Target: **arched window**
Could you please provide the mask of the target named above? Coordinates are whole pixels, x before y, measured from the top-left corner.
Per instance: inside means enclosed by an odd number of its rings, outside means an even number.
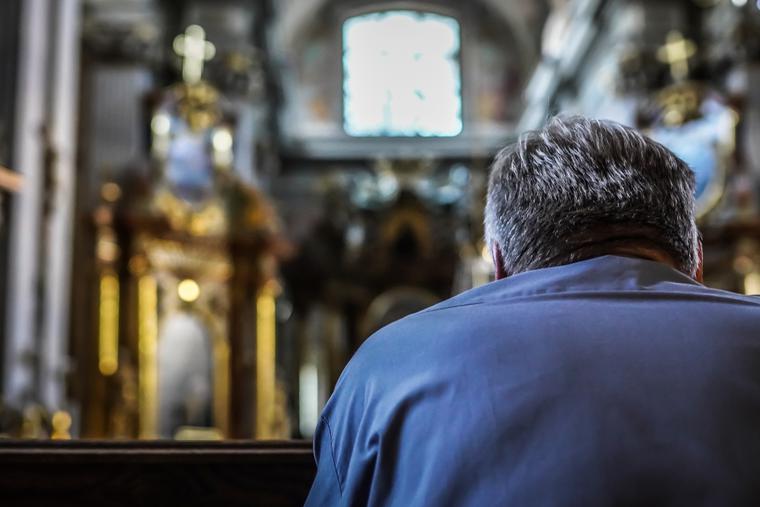
[[[461,36],[459,22],[454,18],[433,13],[405,10],[393,10],[365,14],[349,18],[343,23],[343,122],[346,133],[351,136],[450,137],[460,134],[463,128],[460,59]]]

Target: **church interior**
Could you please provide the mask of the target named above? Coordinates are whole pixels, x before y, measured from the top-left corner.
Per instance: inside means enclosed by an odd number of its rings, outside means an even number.
[[[365,339],[381,326],[492,279],[493,273],[483,238],[483,205],[489,164],[498,150],[560,112],[610,119],[641,129],[685,160],[695,173],[697,213],[704,246],[706,285],[741,293],[760,294],[760,2],[752,0],[414,0],[4,0],[0,5],[0,409],[0,436],[7,439],[144,441],[309,440],[342,368]]]

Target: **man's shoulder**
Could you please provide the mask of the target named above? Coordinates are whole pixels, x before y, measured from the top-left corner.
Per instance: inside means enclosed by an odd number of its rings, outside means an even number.
[[[579,286],[555,284],[550,272],[548,276],[496,281],[464,292],[423,310],[411,314],[382,328],[367,339],[357,355],[375,356],[391,353],[398,358],[398,351],[432,342],[441,347],[445,346],[447,336],[454,334],[460,338],[477,333],[477,330],[489,327],[492,321],[517,323],[521,321],[530,322],[553,310],[554,305],[560,302],[564,315],[582,319],[588,315],[587,301],[591,298],[598,302],[605,300],[615,303],[617,311],[627,303],[647,301],[667,303],[660,306],[663,311],[683,304],[695,311],[703,305],[713,305],[713,312],[728,311],[728,306],[749,308],[755,315],[755,310],[760,311],[760,296],[746,295],[705,286],[692,281],[688,283],[683,280],[660,280],[650,285],[595,285],[591,284]]]
[[[372,372],[377,372],[382,376],[393,370],[402,370],[407,366],[414,370],[422,364],[442,364],[462,347],[466,346],[470,338],[478,335],[481,329],[498,320],[502,319],[510,312],[509,301],[510,297],[502,293],[502,284],[493,282],[488,284],[466,291],[420,311],[413,313],[385,326],[367,338],[354,355],[349,364],[350,369],[363,372],[361,376],[366,377]],[[499,303],[498,311],[485,307],[491,303]]]
[[[466,291],[421,311],[414,313],[384,327],[367,339],[356,354],[353,362],[363,362],[366,369],[374,369],[376,365],[399,365],[407,357],[437,356],[455,352],[458,347],[466,346],[468,339],[499,327],[500,340],[510,339],[509,330],[524,324],[529,328],[560,307],[565,320],[586,320],[589,316],[589,301],[594,300],[594,308],[613,314],[646,301],[657,302],[652,311],[670,312],[687,308],[692,315],[704,309],[714,316],[741,307],[749,309],[753,316],[760,310],[760,297],[750,296],[704,286],[659,263],[614,257],[606,257],[563,266],[532,271],[494,282]]]
[[[460,308],[475,307],[493,299],[492,297],[498,290],[496,283],[492,282],[488,284],[463,292],[424,309],[408,315],[385,326],[374,333],[365,342],[366,348],[371,348],[371,345],[385,340],[400,339],[408,340],[425,335],[427,331],[434,332],[445,324],[452,325],[459,317],[454,315]]]

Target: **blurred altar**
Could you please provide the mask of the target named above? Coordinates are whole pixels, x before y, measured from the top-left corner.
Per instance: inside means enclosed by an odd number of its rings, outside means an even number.
[[[482,238],[482,208],[489,163],[499,149],[558,112],[612,119],[641,129],[681,156],[696,173],[699,222],[705,244],[706,284],[738,292],[760,293],[760,145],[755,141],[760,125],[760,4],[743,0],[481,0],[473,1],[261,0],[5,0],[0,6],[0,218],[0,433],[8,437],[218,440],[310,438],[337,378],[354,351],[379,327],[462,291],[489,282],[493,272]]]

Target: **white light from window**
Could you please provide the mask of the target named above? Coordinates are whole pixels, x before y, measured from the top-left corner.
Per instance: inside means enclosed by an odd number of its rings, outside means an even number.
[[[460,27],[456,19],[436,14],[411,11],[384,11],[349,18],[343,25],[344,113],[344,129],[350,136],[396,136],[449,137],[458,135],[462,130],[461,80],[459,59],[460,43]]]

